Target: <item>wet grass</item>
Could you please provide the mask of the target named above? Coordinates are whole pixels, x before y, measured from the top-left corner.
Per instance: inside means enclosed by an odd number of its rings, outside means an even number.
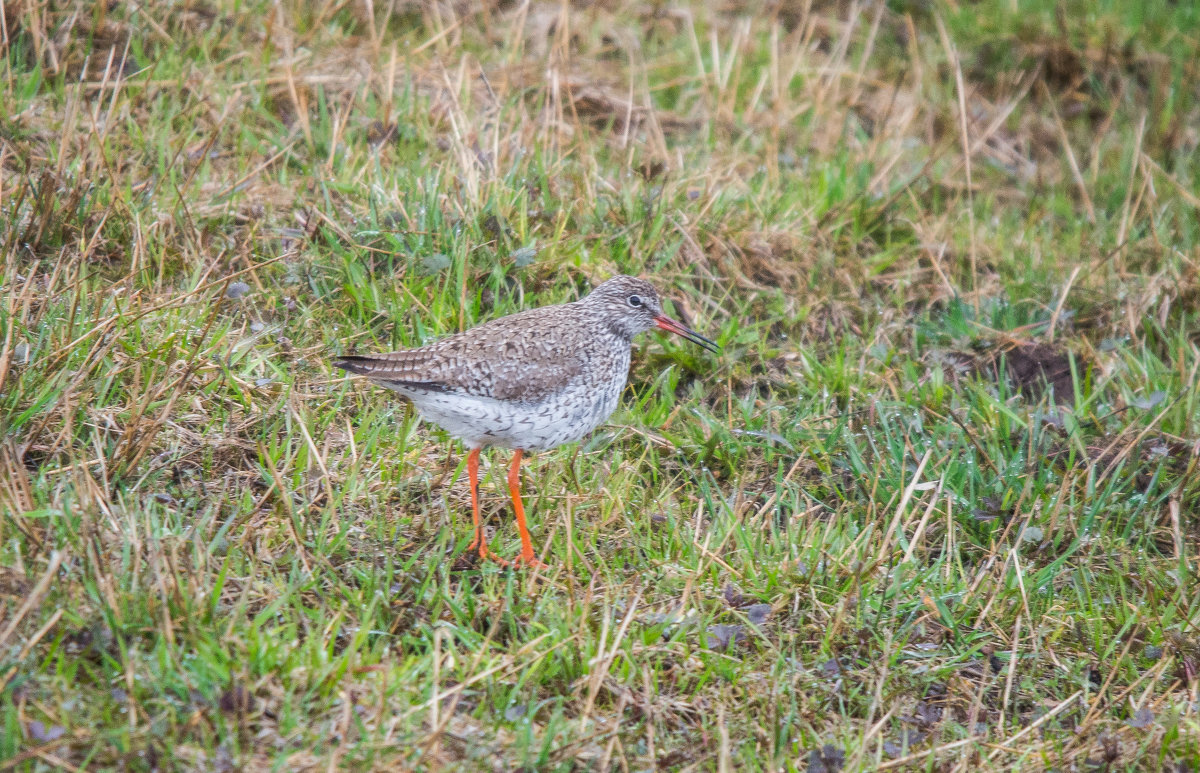
[[[29,3],[5,5],[0,125],[0,769],[882,770],[1192,770],[1199,764],[1198,428],[1196,12],[1186,3],[1068,4],[1056,15],[1033,3],[595,6],[282,3],[98,5]],[[724,346],[719,355],[649,334],[637,342],[629,388],[613,421],[580,444],[537,455],[525,470],[526,505],[547,572],[514,572],[461,559],[471,531],[462,449],[386,393],[330,370],[331,357],[411,346],[521,308],[573,299],[620,271],[653,279],[679,316]],[[487,451],[482,495],[495,550],[510,556],[518,544],[502,481],[507,455]]]

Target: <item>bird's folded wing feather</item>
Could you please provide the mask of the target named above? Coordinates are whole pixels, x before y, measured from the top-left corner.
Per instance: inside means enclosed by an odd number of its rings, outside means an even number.
[[[567,347],[553,325],[541,326],[519,319],[525,315],[505,317],[419,348],[372,356],[343,356],[334,365],[377,382],[393,382],[417,388],[509,400],[536,402],[564,386],[582,371],[584,362],[578,347]]]

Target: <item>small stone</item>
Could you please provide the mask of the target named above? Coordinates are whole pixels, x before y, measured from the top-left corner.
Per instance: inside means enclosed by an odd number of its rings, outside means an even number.
[[[1155,717],[1154,712],[1148,708],[1143,707],[1137,711],[1133,717],[1128,720],[1126,724],[1132,728],[1141,729],[1147,728],[1153,724]]]
[[[41,743],[49,742],[57,739],[64,735],[66,731],[62,726],[54,725],[47,728],[41,721],[33,720],[28,723],[27,727],[28,733],[30,738]]]
[[[708,627],[707,643],[710,649],[722,652],[727,650],[731,645],[736,644],[744,640],[746,636],[743,626],[739,625],[727,625],[719,624]]]
[[[750,622],[755,625],[761,625],[770,615],[772,611],[772,605],[764,603],[749,605],[743,610]]]
[[[226,289],[226,297],[230,299],[239,299],[246,295],[250,290],[250,287],[246,282],[232,282]]]
[[[452,264],[450,257],[441,253],[437,253],[421,259],[421,270],[425,275],[430,276],[441,272],[449,268]]]
[[[1148,410],[1157,406],[1167,397],[1167,392],[1160,390],[1153,392],[1145,398],[1135,398],[1130,401],[1130,405],[1141,410]]]
[[[519,248],[512,253],[514,264],[518,267],[525,267],[531,265],[534,261],[538,252],[535,246],[530,245]]]

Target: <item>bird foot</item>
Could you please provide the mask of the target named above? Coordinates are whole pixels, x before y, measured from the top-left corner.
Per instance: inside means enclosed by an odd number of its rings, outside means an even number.
[[[463,555],[464,557],[477,552],[479,562],[492,561],[503,567],[509,566],[510,562],[500,557],[496,554],[488,550],[486,543],[478,533],[467,547]]]
[[[503,567],[507,567],[511,564],[509,561],[500,557],[493,552],[487,550],[485,546],[480,546],[478,553],[480,561],[491,561]]]
[[[513,560],[511,564],[513,568],[526,568],[538,570],[545,570],[550,568],[549,565],[539,560],[533,553],[527,554],[523,553]]]
[[[549,565],[539,560],[531,550],[527,553],[523,551],[518,557],[509,562],[488,549],[486,541],[477,533],[462,555],[466,557],[472,553],[478,553],[478,562],[491,561],[503,567],[524,568],[539,570],[550,569]]]

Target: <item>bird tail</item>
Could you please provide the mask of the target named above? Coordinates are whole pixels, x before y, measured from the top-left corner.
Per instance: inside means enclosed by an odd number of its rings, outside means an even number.
[[[407,352],[398,352],[390,354],[374,356],[344,355],[334,361],[333,366],[361,376],[392,389],[410,388],[419,390],[444,392],[449,391],[449,387],[440,381],[430,380],[428,376],[413,368],[411,354]]]
[[[334,361],[334,367],[340,367],[343,371],[347,371],[351,373],[357,373],[361,376],[370,376],[371,372],[375,370],[380,365],[369,356],[360,356],[357,354],[344,354]]]
[[[395,363],[379,357],[352,355],[344,355],[333,362],[333,366],[355,374],[366,376],[383,375],[383,371],[395,370]]]

